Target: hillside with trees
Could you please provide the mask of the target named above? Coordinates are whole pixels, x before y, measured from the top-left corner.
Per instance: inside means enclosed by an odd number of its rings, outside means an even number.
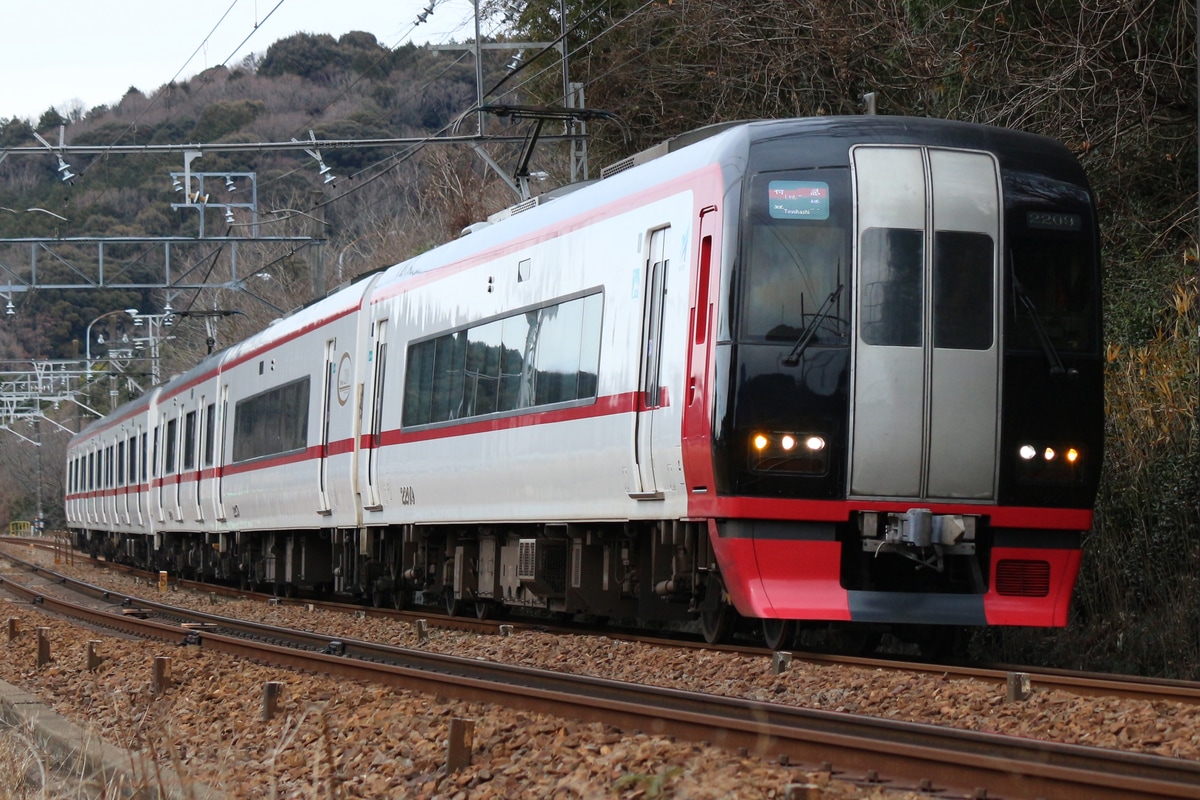
[[[583,84],[587,107],[611,112],[625,124],[588,122],[592,175],[603,165],[676,134],[710,123],[747,118],[863,113],[870,92],[880,113],[970,120],[1046,134],[1065,142],[1086,168],[1101,206],[1109,371],[1107,452],[1096,527],[1085,539],[1084,563],[1070,627],[1064,631],[989,631],[973,642],[978,651],[1009,659],[1200,678],[1200,388],[1200,311],[1197,306],[1197,123],[1195,6],[1161,0],[999,0],[995,2],[816,0],[755,4],[739,0],[607,0],[569,8],[561,21],[558,2],[493,0],[481,4],[507,40],[553,42],[565,33],[571,80]],[[320,139],[419,137],[451,131],[475,132],[475,66],[469,53],[384,48],[368,33],[339,37],[303,34],[276,43],[259,57],[147,93],[132,88],[119,104],[64,116],[51,109],[35,124],[0,120],[0,146],[33,146],[32,128],[52,141],[63,124],[69,143],[256,142]],[[308,235],[320,210],[328,285],[427,249],[517,198],[467,147],[436,146],[330,150],[323,156],[340,181],[324,187],[309,157],[276,151],[203,156],[196,169],[258,172],[261,217],[277,235]],[[70,222],[42,214],[0,213],[0,237],[106,235],[195,236],[194,218],[175,212],[168,172],[180,170],[178,157],[111,155],[86,159],[73,186],[63,185],[50,156],[0,162],[0,208],[46,208]],[[0,358],[77,357],[88,320],[113,307],[161,308],[161,295],[41,293],[24,297],[16,315],[0,327]],[[190,299],[206,307],[236,307],[244,313],[222,323],[221,343],[231,342],[313,295],[303,254],[271,253],[268,280],[248,291]],[[483,66],[485,102],[563,106],[561,65],[556,49],[488,52]],[[543,146],[534,154],[541,192],[569,180],[569,160],[562,146]],[[180,331],[171,355],[184,367],[205,351],[200,330]],[[489,154],[508,170],[515,161],[519,144],[489,145]],[[489,133],[524,134],[529,125],[488,118]],[[28,506],[28,491],[0,498],[15,516]],[[0,439],[6,463],[22,443]]]

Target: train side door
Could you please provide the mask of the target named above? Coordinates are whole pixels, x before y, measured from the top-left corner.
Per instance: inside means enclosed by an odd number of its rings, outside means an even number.
[[[153,457],[154,493],[154,507],[156,511],[157,522],[161,524],[165,523],[166,517],[164,501],[166,477],[164,466],[163,450],[165,439],[164,435],[165,425],[162,421],[166,416],[160,413],[156,418],[156,426],[154,430]]]
[[[853,150],[857,214],[855,371],[853,385],[850,487],[855,496],[985,500],[995,497],[1000,365],[998,325],[1000,209],[998,167],[990,154],[929,148],[865,146]]]
[[[148,468],[148,436],[144,423],[140,428],[139,438],[138,467],[139,484],[138,501],[138,524],[140,528],[149,525],[150,505],[150,480]]]
[[[116,446],[116,480],[118,495],[118,501],[117,505],[121,524],[128,525],[130,521],[128,483],[125,472],[125,467],[127,463],[126,448],[126,438],[123,431],[118,431],[118,440]]]
[[[201,523],[204,519],[201,494],[203,469],[202,464],[202,444],[204,433],[204,418],[202,414],[205,404],[205,399],[202,395],[196,409],[186,412],[184,429],[183,456],[184,465],[187,471],[184,477],[192,479],[193,485],[187,499],[188,518]]]
[[[220,403],[217,424],[217,431],[214,438],[215,452],[214,457],[215,463],[214,468],[215,474],[213,498],[214,508],[214,519],[221,522],[227,521],[223,501],[223,479],[225,470],[227,431],[229,419],[229,388],[227,384],[220,384]]]
[[[662,341],[664,304],[667,287],[666,277],[669,264],[664,250],[669,228],[662,228],[652,232],[649,239],[642,291],[643,302],[638,389],[635,402],[634,447],[635,468],[631,473],[631,485],[627,489],[630,496],[636,499],[660,499],[663,495],[656,482],[653,458],[653,431],[656,412],[662,407]]]
[[[214,497],[217,473],[216,462],[217,409],[215,397],[212,401],[203,405],[204,412],[203,423],[202,468],[200,474],[203,490],[198,494],[197,501],[200,508],[200,516],[203,517],[206,507],[211,509],[215,507]]]
[[[384,405],[387,351],[386,331],[387,319],[376,321],[375,334],[375,344],[372,353],[373,363],[373,382],[371,388],[371,400],[370,431],[363,446],[366,450],[366,480],[364,510],[382,510],[382,501],[379,487],[378,460]]]
[[[320,437],[318,513],[325,515],[332,514],[328,488],[328,452],[330,441],[330,417],[332,405],[337,388],[336,381],[336,339],[326,341],[324,367],[324,384],[320,422],[321,428]]]
[[[130,441],[130,447],[128,472],[134,497],[134,509],[136,516],[136,525],[141,528],[144,524],[144,507],[146,491],[145,487],[146,481],[145,468],[146,458],[144,452],[146,437],[144,430],[139,426],[135,426]]]

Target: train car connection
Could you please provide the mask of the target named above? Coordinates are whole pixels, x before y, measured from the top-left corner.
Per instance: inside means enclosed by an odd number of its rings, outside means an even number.
[[[82,549],[188,575],[363,597],[381,603],[435,602],[483,616],[513,608],[647,620],[696,620],[709,642],[727,637],[738,620],[757,620],[769,646],[786,646],[799,628],[842,623],[922,631],[941,626],[1065,626],[1100,472],[1103,422],[1099,246],[1094,201],[1082,169],[1066,147],[1044,137],[967,123],[870,115],[715,125],[677,138],[607,168],[601,180],[562,189],[494,216],[453,241],[336,291],[88,426],[69,445],[66,505],[69,525]]]

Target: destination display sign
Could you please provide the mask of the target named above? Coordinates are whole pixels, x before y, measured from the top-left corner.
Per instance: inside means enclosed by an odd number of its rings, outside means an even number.
[[[829,186],[826,182],[775,180],[768,183],[770,217],[778,219],[797,219],[826,220],[829,216]]]

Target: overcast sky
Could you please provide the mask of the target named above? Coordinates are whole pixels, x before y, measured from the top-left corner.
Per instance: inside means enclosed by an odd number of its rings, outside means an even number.
[[[220,63],[234,68],[249,53],[264,53],[273,42],[299,32],[339,36],[354,29],[373,33],[382,45],[392,47],[405,42],[474,41],[474,5],[468,0],[203,0],[187,3],[176,0],[57,0],[53,3],[0,0],[3,42],[0,46],[0,120],[21,117],[35,122],[52,105],[63,113],[81,104],[84,109],[117,103],[132,85],[148,95],[173,79],[184,80]],[[419,25],[417,18],[433,1],[434,11]]]

